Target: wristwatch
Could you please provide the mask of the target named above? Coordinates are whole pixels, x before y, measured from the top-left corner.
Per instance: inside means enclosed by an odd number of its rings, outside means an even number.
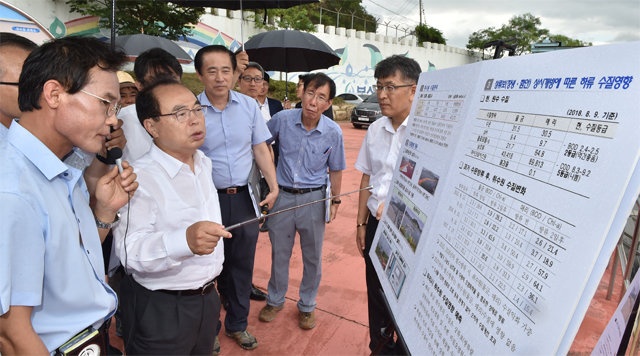
[[[341,200],[339,199],[334,199],[330,202],[332,202],[332,204],[337,205],[341,204]]]
[[[98,218],[94,216],[97,228],[106,229],[110,229],[117,225],[117,224],[120,220],[120,215],[121,214],[117,213],[114,221],[110,223],[106,223],[104,222],[99,220]]]

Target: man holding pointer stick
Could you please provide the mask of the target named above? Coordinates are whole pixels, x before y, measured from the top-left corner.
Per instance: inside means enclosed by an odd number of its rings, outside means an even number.
[[[217,192],[211,177],[211,160],[198,150],[205,138],[205,110],[192,92],[174,79],[166,77],[141,90],[136,101],[136,110],[141,123],[153,138],[151,149],[137,160],[140,185],[138,193],[121,212],[123,221],[114,231],[116,252],[127,273],[132,273],[121,284],[123,336],[127,354],[211,354],[216,348],[215,343],[220,307],[220,301],[214,286],[214,280],[221,272],[224,259],[224,245],[221,237],[231,237],[231,233],[223,230]]]

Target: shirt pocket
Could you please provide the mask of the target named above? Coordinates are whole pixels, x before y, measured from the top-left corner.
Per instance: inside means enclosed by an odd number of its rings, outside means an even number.
[[[331,152],[332,148],[330,145],[324,144],[311,144],[307,151],[307,155],[305,158],[308,163],[307,168],[313,173],[326,168],[329,156]]]

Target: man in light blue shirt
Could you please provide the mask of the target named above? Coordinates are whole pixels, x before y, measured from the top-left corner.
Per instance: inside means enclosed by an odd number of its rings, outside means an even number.
[[[4,139],[13,120],[21,115],[18,105],[18,81],[22,67],[24,61],[32,50],[38,46],[30,40],[12,33],[0,32],[0,99],[0,133],[0,140]]]
[[[206,89],[198,96],[199,103],[207,108],[205,121],[206,129],[206,138],[200,149],[211,159],[213,180],[218,191],[223,225],[228,226],[257,217],[247,187],[249,175],[254,158],[269,186],[270,192],[259,205],[266,205],[271,209],[278,195],[275,168],[266,141],[271,137],[255,99],[231,90],[234,74],[237,65],[235,55],[225,47],[213,45],[204,47],[195,55],[194,63],[199,77]],[[247,331],[250,293],[256,245],[258,236],[258,222],[232,230],[233,237],[224,243],[225,260],[222,274],[218,278],[218,289],[228,304],[225,320],[225,334],[232,338],[244,349],[255,349],[258,345],[257,340]]]
[[[104,42],[91,38],[74,37],[54,40],[33,51],[25,61],[19,83],[19,104],[22,114],[20,123],[12,123],[5,141],[0,142],[0,161],[4,163],[0,175],[0,311],[0,354],[36,354],[51,353],[76,334],[90,326],[101,330],[116,308],[116,296],[104,281],[104,269],[100,242],[117,218],[116,213],[137,187],[132,167],[123,161],[124,170],[120,175],[115,167],[97,181],[93,211],[89,205],[89,197],[81,170],[67,165],[61,160],[76,147],[94,153],[102,149],[111,125],[115,125],[118,108],[119,86],[115,72],[125,59],[123,53],[114,53]]]
[[[330,106],[335,95],[335,83],[323,73],[315,73],[305,77],[302,109],[284,110],[275,115],[267,124],[274,138],[279,140],[279,160],[277,166],[277,179],[280,186],[280,195],[274,207],[275,212],[323,198],[326,187],[327,170],[329,175],[332,196],[340,194],[342,172],[346,167],[342,131],[338,125],[322,114]],[[312,329],[315,325],[315,301],[321,277],[321,262],[325,223],[325,213],[324,204],[314,204],[306,207],[270,217],[269,234],[272,246],[272,265],[268,291],[267,304],[260,312],[259,319],[264,322],[270,322],[283,307],[288,286],[289,264],[296,233],[300,234],[300,244],[303,257],[304,269],[299,292],[299,326],[303,329]],[[330,210],[330,220],[334,219],[341,201],[337,198],[333,198]]]

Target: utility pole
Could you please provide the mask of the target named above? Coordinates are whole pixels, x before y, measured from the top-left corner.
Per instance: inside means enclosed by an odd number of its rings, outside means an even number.
[[[422,12],[423,14],[422,1],[423,0],[419,0],[419,5],[420,19],[419,24],[422,25],[423,23]]]

